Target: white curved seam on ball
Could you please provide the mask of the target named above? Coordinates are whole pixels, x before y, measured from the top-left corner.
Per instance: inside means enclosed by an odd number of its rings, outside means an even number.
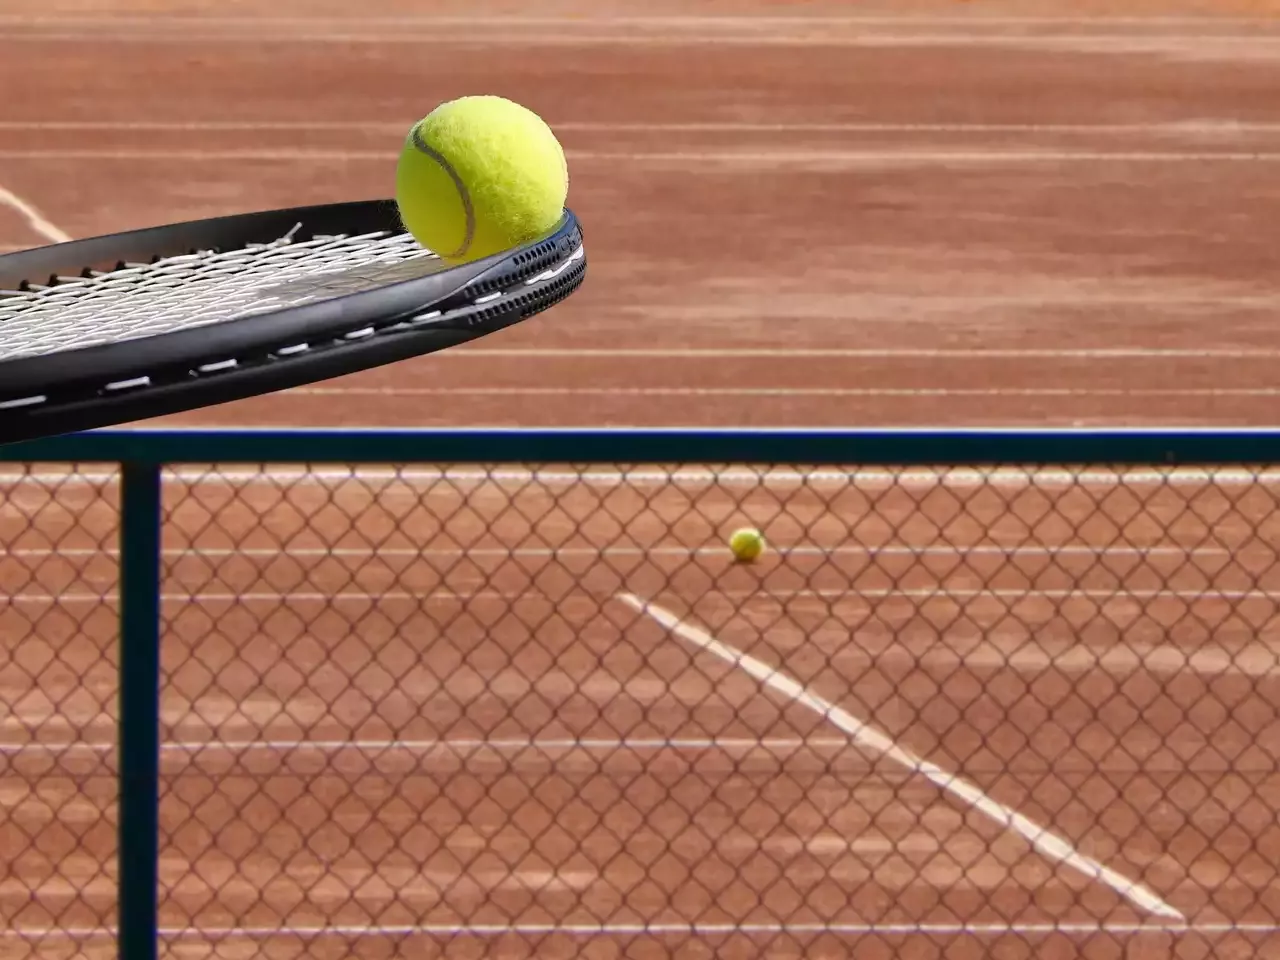
[[[446,258],[455,258],[463,256],[469,249],[474,240],[475,228],[475,218],[470,196],[465,184],[457,172],[443,155],[427,144],[422,138],[419,124],[412,129],[412,141],[415,148],[439,164],[454,183],[464,208],[466,227],[462,244],[456,251],[449,253],[434,252]]]

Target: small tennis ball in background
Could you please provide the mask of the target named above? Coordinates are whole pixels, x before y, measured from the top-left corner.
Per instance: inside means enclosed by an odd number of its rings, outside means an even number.
[[[547,124],[531,110],[499,96],[468,96],[441,104],[411,129],[400,155],[396,177],[396,200],[403,226],[418,242],[447,261],[458,263],[480,259],[533,240],[554,228],[562,218],[568,190],[568,170],[563,148]]]
[[[742,528],[737,530],[732,534],[729,543],[732,554],[737,562],[752,562],[760,557],[766,546],[765,538],[759,530],[752,528]]]

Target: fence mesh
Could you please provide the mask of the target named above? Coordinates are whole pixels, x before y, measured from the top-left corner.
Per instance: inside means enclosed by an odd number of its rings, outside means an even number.
[[[116,768],[114,742],[118,682],[117,605],[109,593],[119,577],[113,552],[120,518],[111,473],[33,465],[11,470],[0,483],[0,954],[7,956],[69,956],[82,947],[82,933],[113,924],[116,892]]]
[[[1280,566],[1280,471],[1235,469],[1205,472],[1048,467],[990,470],[543,465],[539,467],[168,469],[165,482],[161,822],[161,953],[186,957],[647,957],[1070,958],[1261,956],[1280,948]],[[0,680],[0,955],[110,956],[115,890],[115,475],[29,470],[4,484]],[[771,548],[757,564],[734,564],[724,542],[741,525],[762,528]]]

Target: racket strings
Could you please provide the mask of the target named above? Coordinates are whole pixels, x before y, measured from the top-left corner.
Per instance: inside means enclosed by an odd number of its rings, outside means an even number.
[[[0,361],[125,341],[204,326],[301,305],[359,291],[388,281],[378,274],[410,262],[438,259],[407,234],[382,231],[351,235],[320,235],[301,241],[293,239],[294,230],[277,240],[220,251],[207,250],[157,259],[150,263],[125,263],[112,270],[57,277],[47,284],[26,284],[21,290],[0,290]]]
[[[475,297],[460,313],[468,314],[468,323],[480,324],[492,321],[515,308],[529,308],[537,300],[534,312],[540,312],[562,301],[576,289],[585,272],[585,249],[579,244],[567,257],[532,276],[514,282],[507,290]],[[304,342],[247,355],[198,363],[183,374],[171,370],[164,374],[171,381],[175,376],[187,381],[193,375],[203,377],[319,353],[354,342],[380,336],[399,334],[432,325],[444,315],[442,310],[430,310],[382,327],[365,326],[332,335],[318,342]],[[166,381],[148,373],[130,378],[101,383],[94,387],[80,387],[82,394],[87,390],[106,397],[164,385]],[[40,407],[51,401],[47,394],[24,394],[0,400],[0,412]]]

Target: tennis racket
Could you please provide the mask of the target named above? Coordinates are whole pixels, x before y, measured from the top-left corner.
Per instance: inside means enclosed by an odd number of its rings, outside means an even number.
[[[572,294],[584,280],[586,265],[581,228],[570,210],[544,238],[463,266],[448,264],[418,244],[400,225],[394,201],[373,200],[267,211],[184,223],[70,242],[0,256],[0,444],[123,423],[268,393],[450,348],[506,328],[550,307]]]

